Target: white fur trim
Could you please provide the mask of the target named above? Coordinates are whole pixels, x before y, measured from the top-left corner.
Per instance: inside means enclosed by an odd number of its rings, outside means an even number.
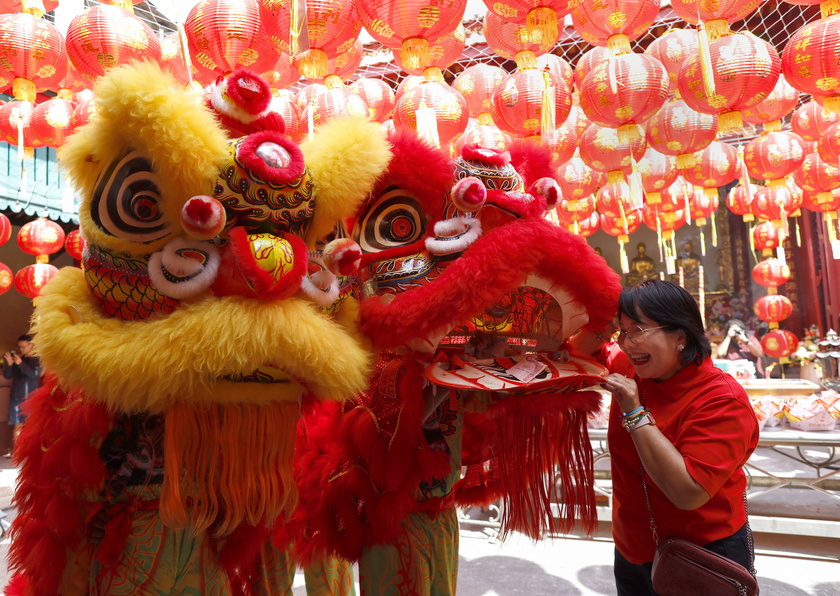
[[[239,108],[231,101],[225,98],[224,93],[224,88],[230,82],[226,79],[218,83],[212,84],[210,92],[210,100],[213,107],[217,111],[242,123],[247,124],[252,122],[263,116],[269,110],[265,110],[258,114],[251,114]]]
[[[480,220],[465,216],[460,216],[437,222],[434,227],[435,237],[430,237],[425,240],[425,246],[430,253],[438,255],[451,254],[464,251],[479,238],[482,232]]]
[[[301,282],[299,292],[320,307],[328,307],[338,300],[339,294],[339,286],[336,276],[329,271],[325,269],[308,276],[305,276]]]
[[[207,290],[216,279],[220,261],[219,248],[209,242],[191,240],[183,237],[179,237],[166,244],[162,250],[151,255],[149,261],[149,277],[156,289],[166,296],[177,299],[184,299],[199,295]],[[207,255],[206,263],[201,263],[195,259],[184,256],[180,252],[191,249]]]

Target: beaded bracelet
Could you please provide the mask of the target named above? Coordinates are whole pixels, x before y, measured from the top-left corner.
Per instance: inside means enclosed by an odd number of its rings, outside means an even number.
[[[644,411],[644,407],[640,405],[636,408],[630,412],[626,413],[623,413],[623,417],[626,418],[631,417],[643,411]]]
[[[641,412],[637,414],[628,415],[623,418],[622,423],[624,427],[629,429],[646,416],[650,414],[650,410],[643,408]]]

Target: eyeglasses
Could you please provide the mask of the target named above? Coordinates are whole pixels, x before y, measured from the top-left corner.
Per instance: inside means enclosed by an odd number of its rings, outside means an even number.
[[[635,326],[626,331],[620,329],[614,336],[615,341],[620,342],[626,339],[635,344],[637,344],[643,341],[647,332],[665,328],[667,325],[648,328],[643,328],[639,326]]]

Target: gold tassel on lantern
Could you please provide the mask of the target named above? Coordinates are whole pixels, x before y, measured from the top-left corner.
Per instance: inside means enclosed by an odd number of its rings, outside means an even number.
[[[430,49],[428,40],[424,38],[410,38],[402,42],[400,50],[400,58],[403,64],[412,69],[421,70],[427,67],[430,62]]]
[[[718,115],[718,128],[719,134],[725,134],[743,129],[743,120],[742,113],[737,110],[729,110],[731,111],[724,112]]]
[[[795,221],[795,231],[796,243],[797,247],[801,247],[801,238],[799,221],[798,217]]]
[[[440,138],[438,133],[436,113],[434,109],[426,106],[425,99],[421,99],[420,105],[416,110],[415,114],[416,122],[416,129],[419,137],[426,140],[435,147],[440,147]]]
[[[183,23],[179,22],[177,26],[177,30],[179,43],[179,49],[182,60],[188,79],[188,84],[192,84],[193,80],[192,73],[192,66],[187,35]]]
[[[617,129],[617,138],[620,143],[632,143],[642,137],[639,131],[639,126],[634,123],[621,124]]]
[[[701,233],[699,234],[701,249],[701,256],[705,257],[706,255],[706,249],[705,236],[703,228],[701,227],[699,231]],[[698,221],[698,225],[700,225],[699,220]]]
[[[308,32],[308,18],[306,4],[306,0],[292,0],[289,7],[290,11],[290,53],[293,57],[310,49],[310,42]]]
[[[29,14],[37,18],[43,17],[45,13],[45,8],[44,4],[42,0],[23,0],[21,3],[21,12]]]
[[[625,248],[625,244],[629,241],[629,237],[625,235],[620,235],[618,239],[620,250],[620,265],[622,274],[628,274],[630,270],[629,269],[629,263]]]
[[[541,132],[544,137],[553,133],[556,127],[554,86],[552,85],[549,68],[545,67],[543,71],[543,79],[544,85],[542,93],[541,110]]]
[[[298,70],[303,77],[312,80],[318,80],[322,79],[327,75],[328,61],[328,56],[324,51],[316,48],[313,48],[303,53],[298,55]]]
[[[638,170],[636,159],[631,155],[631,174],[629,180],[630,204],[633,209],[642,209],[644,202],[644,192],[641,174]]]
[[[35,102],[36,98],[36,87],[34,82],[26,78],[16,77],[13,81],[13,94],[15,98],[20,101],[24,101]]]
[[[703,23],[701,20],[698,24],[698,47],[700,59],[701,71],[705,92],[708,98],[716,95],[713,66],[712,65],[709,44],[709,39]]]
[[[696,157],[694,153],[684,153],[678,155],[676,161],[676,165],[678,169],[682,170],[689,169],[693,168],[696,164]]]
[[[825,18],[834,14],[840,12],[840,0],[824,0],[820,2],[821,12],[821,18]]]
[[[548,7],[538,7],[529,11],[526,18],[526,28],[530,41],[541,46],[548,43],[552,43],[559,36],[558,19],[555,9]]]
[[[711,219],[712,246],[717,247],[718,245],[718,240],[716,226],[716,214],[712,214]]]

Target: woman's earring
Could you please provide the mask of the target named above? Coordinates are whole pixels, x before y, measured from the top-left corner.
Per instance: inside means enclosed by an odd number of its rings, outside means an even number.
[[[685,345],[679,344],[676,349],[679,351],[683,351],[685,347]]]

